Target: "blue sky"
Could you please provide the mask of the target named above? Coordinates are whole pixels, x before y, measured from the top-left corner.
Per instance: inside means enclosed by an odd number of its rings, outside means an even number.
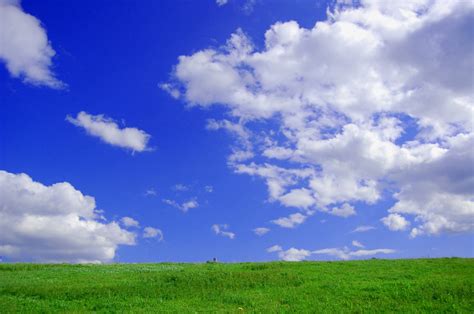
[[[0,168],[3,172],[0,184],[0,254],[4,261],[133,262],[183,261],[198,262],[216,257],[224,261],[250,261],[386,257],[391,258],[455,256],[473,257],[474,204],[473,191],[472,70],[472,35],[473,6],[467,2],[449,5],[405,2],[398,7],[366,1],[357,4],[314,1],[213,1],[21,1],[0,1],[0,10],[7,35],[0,53]],[[367,232],[352,232],[359,226],[372,226]],[[257,235],[254,228],[268,228],[267,234]],[[283,217],[292,217],[290,225],[281,222]],[[85,195],[95,198],[95,205],[84,199]],[[47,35],[47,40],[37,41],[39,34]],[[126,224],[124,216],[137,222]],[[68,186],[53,186],[66,181]]]

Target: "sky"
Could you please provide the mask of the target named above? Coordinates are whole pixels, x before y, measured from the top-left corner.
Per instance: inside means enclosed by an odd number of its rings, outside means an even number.
[[[55,0],[33,1],[0,0],[0,259],[4,262],[60,262],[85,263],[134,262],[202,262],[215,258],[223,262],[326,260],[343,260],[373,258],[474,257],[474,77],[474,4],[470,1],[413,0],[397,1],[364,0],[358,1],[277,0],[63,1]]]

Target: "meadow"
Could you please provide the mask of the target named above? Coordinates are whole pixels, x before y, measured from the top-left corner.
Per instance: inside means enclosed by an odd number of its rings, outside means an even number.
[[[474,259],[445,258],[439,259],[339,261],[335,262],[279,262],[257,263],[207,263],[199,264],[177,263],[85,265],[55,264],[0,264],[0,313],[18,312],[166,312],[185,313],[218,312],[226,313],[261,312],[265,313],[280,312],[326,313],[399,312],[407,313],[434,312],[474,313]]]

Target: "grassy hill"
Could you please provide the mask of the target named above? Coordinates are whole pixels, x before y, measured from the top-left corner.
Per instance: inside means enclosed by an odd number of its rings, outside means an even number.
[[[335,262],[282,262],[226,264],[184,264],[176,263],[142,264],[75,265],[0,264],[0,312],[100,311],[175,312],[228,312],[232,313],[249,312],[395,312],[474,312],[474,259],[452,259],[378,260]]]

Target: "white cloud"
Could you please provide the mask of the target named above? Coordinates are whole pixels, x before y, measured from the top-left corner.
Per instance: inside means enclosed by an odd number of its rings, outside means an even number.
[[[186,191],[190,190],[189,189],[189,187],[183,184],[177,184],[173,186],[173,190],[181,192]]]
[[[211,230],[217,235],[222,235],[220,236],[226,237],[230,239],[234,239],[236,235],[233,232],[227,231],[229,227],[227,224],[215,224],[211,226]]]
[[[410,222],[408,221],[402,216],[398,214],[391,214],[386,217],[382,218],[381,220],[390,230],[395,231],[402,231],[407,229],[410,224]]]
[[[165,199],[163,199],[163,202],[180,210],[186,213],[189,209],[197,208],[199,205],[199,203],[195,200],[194,199],[186,201],[180,204],[177,202],[173,200]]]
[[[334,207],[328,212],[336,216],[338,216],[346,218],[348,217],[356,214],[354,207],[347,203],[342,204],[342,206],[338,207]]]
[[[256,235],[261,236],[263,236],[264,235],[270,231],[270,229],[265,227],[260,227],[253,229],[253,231]]]
[[[349,249],[345,248],[342,249],[338,248],[329,248],[313,251],[312,254],[320,254],[332,256],[345,260],[349,259],[353,257],[361,257],[372,256],[380,254],[392,254],[396,252],[395,250],[391,249],[380,249],[366,250],[362,249],[354,251],[350,251]]]
[[[119,221],[126,227],[139,227],[139,222],[134,219],[130,217],[124,217]]]
[[[157,238],[159,242],[163,240],[163,235],[162,230],[151,227],[145,227],[143,230],[143,238]]]
[[[208,193],[212,193],[214,190],[213,186],[209,185],[208,185],[204,187],[204,190]]]
[[[252,13],[257,2],[257,0],[246,0],[242,6],[242,9],[245,14],[250,14]]]
[[[168,83],[162,83],[164,84],[159,84],[158,87],[167,92],[174,98],[177,99],[180,97],[180,93],[178,89],[172,87],[172,85]]]
[[[332,256],[342,259],[347,260],[345,259],[349,259],[348,251],[347,249],[331,248],[325,248],[327,249],[322,249],[311,252],[314,254],[320,254]]]
[[[106,143],[115,146],[132,150],[134,152],[142,152],[150,149],[147,145],[151,136],[142,130],[135,128],[120,128],[115,121],[103,115],[91,115],[83,111],[78,113],[76,118],[67,115],[66,120],[76,126],[84,128],[88,134],[99,138]]]
[[[228,3],[228,0],[216,0],[216,4],[219,6],[222,6]]]
[[[278,255],[281,260],[288,261],[300,261],[305,259],[311,255],[311,252],[307,250],[303,249],[290,248],[290,249],[284,251],[280,251],[279,250]]]
[[[287,217],[283,217],[273,220],[272,219],[272,223],[284,228],[293,228],[300,224],[302,224],[307,218],[308,217],[300,213],[295,213],[293,214],[292,214]]]
[[[473,153],[473,133],[474,95],[472,91],[473,51],[465,46],[470,42],[474,4],[468,1],[387,1],[365,0],[353,8],[350,3],[338,4],[328,11],[328,20],[317,22],[312,28],[304,28],[294,21],[274,23],[264,34],[265,48],[257,50],[242,30],[237,30],[223,47],[200,50],[189,56],[180,56],[173,75],[174,87],[180,89],[180,97],[190,106],[202,107],[223,106],[228,114],[222,121],[214,120],[214,128],[232,128],[239,134],[231,151],[238,153],[229,157],[229,165],[235,172],[261,177],[268,187],[269,201],[276,201],[285,206],[298,208],[304,213],[315,210],[347,216],[355,212],[350,209],[356,201],[374,205],[380,201],[389,182],[396,203],[388,213],[414,217],[411,236],[474,231],[474,206],[471,195],[474,188]],[[291,219],[281,219],[283,225],[292,226]]]
[[[145,196],[157,196],[158,193],[157,192],[154,188],[149,188],[151,189],[147,189],[145,192]]]
[[[301,189],[294,189],[279,198],[279,201],[286,206],[290,207],[307,208],[314,204],[315,204],[315,200],[310,190],[303,188]]]
[[[48,39],[46,32],[41,23],[37,18],[23,11],[19,1],[0,0],[0,61],[4,62],[11,76],[16,77],[22,77],[25,82],[36,85],[42,85],[54,88],[62,88],[66,85],[57,79],[52,71],[52,59],[55,53]]]
[[[351,232],[355,233],[364,232],[370,231],[376,229],[375,227],[368,225],[362,225],[357,227]]]
[[[432,234],[470,232],[474,230],[474,200],[471,195],[474,190],[474,149],[474,132],[468,135],[462,134],[448,138],[445,143],[445,152],[413,169],[397,173],[397,179],[404,183],[399,193],[394,194],[398,202],[388,210],[391,214],[387,217],[395,217],[403,215],[413,215],[418,224],[411,230],[411,236],[414,237],[425,234],[432,235]]]
[[[106,223],[101,221],[101,214],[96,208],[95,199],[82,193],[67,182],[62,182],[47,186],[32,180],[27,174],[14,174],[4,171],[0,171],[0,231],[0,255],[7,256],[10,260],[44,262],[106,262],[113,261],[118,245],[135,245],[135,234],[123,229],[115,222]]]
[[[278,252],[283,250],[281,246],[279,245],[273,245],[273,246],[268,248],[266,251],[270,253],[274,252]]]
[[[196,208],[199,206],[198,202],[195,200],[191,200],[184,202],[181,206],[182,210],[185,212],[187,212],[189,209]]]
[[[353,240],[352,243],[353,246],[356,247],[360,248],[364,248],[364,245],[358,241],[357,240]]]
[[[335,257],[340,259],[347,260],[356,257],[363,257],[376,255],[381,254],[391,254],[397,252],[392,249],[379,249],[369,250],[361,249],[354,251],[350,251],[347,247],[341,248],[329,248],[312,251],[304,249],[291,248],[287,250],[283,250],[281,246],[275,245],[266,250],[270,253],[277,252],[280,259],[286,261],[300,261],[305,259],[313,255],[327,255]]]

